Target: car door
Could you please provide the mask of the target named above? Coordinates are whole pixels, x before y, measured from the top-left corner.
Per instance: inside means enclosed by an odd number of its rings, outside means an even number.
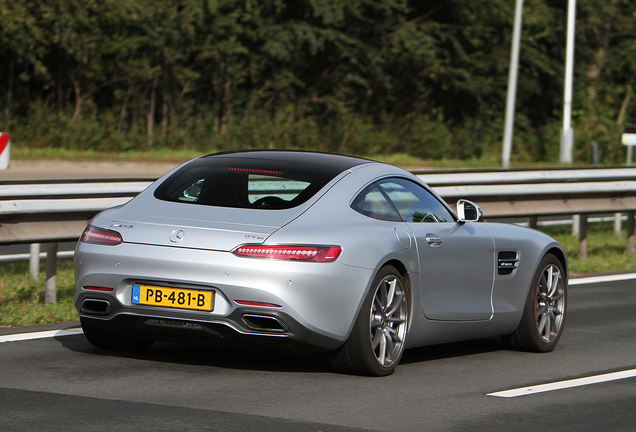
[[[425,188],[411,180],[400,178],[390,178],[378,182],[382,189],[386,193],[413,234],[416,241],[420,270],[422,307],[426,317],[433,320],[465,321],[488,320],[492,315],[493,310],[491,301],[495,269],[493,240],[486,230],[477,223],[467,222],[457,222],[449,210],[432,194]]]

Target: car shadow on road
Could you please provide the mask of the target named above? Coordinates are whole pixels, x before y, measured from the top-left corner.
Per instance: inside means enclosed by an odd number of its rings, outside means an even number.
[[[300,372],[321,373],[330,372],[328,365],[323,356],[317,355],[292,355],[273,352],[268,352],[222,348],[213,348],[195,345],[157,342],[150,348],[141,352],[129,351],[116,351],[99,349],[90,344],[83,335],[55,338],[63,347],[74,352],[103,357],[114,357],[173,364],[216,367],[227,369],[239,369],[261,371]]]
[[[63,347],[74,352],[103,357],[113,357],[172,364],[215,367],[220,368],[259,371],[302,373],[331,373],[326,357],[322,355],[293,355],[270,352],[204,347],[204,346],[157,342],[150,349],[139,352],[114,351],[98,349],[91,345],[83,335],[56,338]],[[506,345],[500,338],[496,337],[415,348],[406,350],[400,364],[421,363],[448,358],[461,357],[506,350]]]
[[[502,339],[497,337],[486,338],[427,346],[409,349],[405,351],[401,360],[400,364],[418,363],[448,358],[461,357],[493,352],[507,350],[508,348]]]

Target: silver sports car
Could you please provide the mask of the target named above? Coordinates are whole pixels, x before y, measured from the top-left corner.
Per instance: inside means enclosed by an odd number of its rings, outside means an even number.
[[[551,237],[530,229],[508,224],[480,222],[483,213],[475,203],[459,200],[456,212],[431,189],[411,173],[393,166],[359,158],[307,152],[257,151],[214,154],[194,159],[169,172],[128,203],[102,212],[87,225],[75,253],[76,305],[86,337],[94,346],[105,349],[142,349],[159,340],[266,349],[279,347],[326,354],[335,371],[376,376],[392,374],[406,348],[500,335],[518,349],[541,352],[552,351],[561,336],[565,320],[568,263],[563,247]]]

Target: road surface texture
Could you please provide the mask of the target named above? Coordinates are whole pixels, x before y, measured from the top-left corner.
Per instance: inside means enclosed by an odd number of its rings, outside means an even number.
[[[636,424],[636,377],[636,280],[571,285],[569,293],[569,307],[564,335],[555,351],[544,355],[507,350],[498,338],[407,350],[394,375],[380,379],[330,373],[320,358],[275,355],[252,352],[214,350],[192,346],[156,343],[150,350],[140,354],[126,354],[97,350],[80,334],[22,340],[18,333],[77,327],[77,323],[44,327],[0,329],[0,431],[267,431],[377,431],[398,432],[421,431],[633,431]],[[583,378],[571,387],[559,383],[553,391],[543,391],[540,385]],[[520,388],[522,397],[499,397],[490,394]],[[627,378],[609,380],[592,378],[614,372],[626,373]],[[588,378],[603,381],[590,385]]]

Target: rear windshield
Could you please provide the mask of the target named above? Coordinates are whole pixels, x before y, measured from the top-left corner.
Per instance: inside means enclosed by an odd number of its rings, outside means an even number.
[[[322,165],[292,161],[246,158],[233,158],[228,156],[220,158],[211,157],[196,159],[183,167],[163,182],[155,191],[155,197],[161,200],[194,204],[225,207],[263,209],[283,209],[295,207],[305,202],[343,170]]]

